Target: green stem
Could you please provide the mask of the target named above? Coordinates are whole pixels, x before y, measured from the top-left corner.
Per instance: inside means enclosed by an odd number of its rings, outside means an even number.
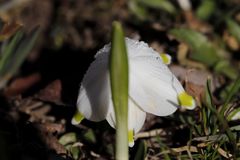
[[[127,51],[125,43],[124,34],[120,23],[118,22],[114,22],[113,25],[112,38],[111,51],[109,60],[110,60],[109,64],[110,70],[110,81],[111,85],[112,97],[115,113],[116,121],[116,159],[119,160],[128,160],[128,62]]]
[[[117,120],[116,127],[116,159],[119,160],[128,160],[128,138],[127,140],[128,135],[127,120],[125,119],[126,120],[119,118],[119,120]]]

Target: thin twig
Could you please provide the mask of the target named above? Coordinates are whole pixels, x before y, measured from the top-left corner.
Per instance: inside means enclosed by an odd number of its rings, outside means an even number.
[[[182,146],[184,147],[172,148],[168,150],[164,151],[163,151],[158,154],[158,156],[165,154],[166,154],[173,152],[179,153],[182,152],[187,151],[194,152],[198,152],[198,151],[197,147],[193,146]]]
[[[228,153],[217,145],[213,146],[216,148],[219,154],[228,159],[232,160],[233,159],[233,155],[229,153]]]
[[[152,130],[150,131],[137,133],[134,137],[135,141],[136,140],[140,138],[147,138],[157,136],[161,135],[159,136],[166,136],[167,135],[166,131],[165,131],[162,129],[154,129],[156,130]]]

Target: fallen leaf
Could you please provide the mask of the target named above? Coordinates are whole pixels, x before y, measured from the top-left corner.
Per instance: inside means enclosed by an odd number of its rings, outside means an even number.
[[[239,48],[239,44],[236,38],[232,36],[226,31],[225,31],[223,35],[223,39],[227,44],[230,48],[231,49],[234,51],[238,50]]]
[[[45,88],[35,95],[35,98],[39,99],[43,101],[50,102],[60,105],[63,105],[62,98],[62,84],[60,80],[56,80],[51,83]]]
[[[205,70],[193,69],[189,69],[179,66],[175,65],[171,65],[173,66],[170,66],[171,71],[178,77],[180,81],[184,82],[186,91],[191,95],[194,97],[199,98],[199,100],[203,97],[207,80],[210,77],[212,77],[210,73]]]
[[[52,132],[49,132],[48,127],[47,129],[46,124],[40,124],[34,123],[35,127],[41,132],[39,132],[42,138],[42,139],[49,148],[54,150],[58,154],[65,154],[63,155],[67,154],[67,152],[65,148],[62,144],[60,144],[56,136],[54,136]]]
[[[16,79],[12,82],[11,81],[10,86],[5,89],[4,94],[5,96],[9,97],[16,96],[22,93],[31,88],[34,84],[38,83],[41,79],[41,75],[39,73],[36,73],[29,75],[25,77],[20,77]]]
[[[206,81],[208,77],[212,77],[211,73],[207,72],[209,71],[197,69],[185,68],[181,66],[176,65],[172,65],[171,64],[170,69],[174,74],[174,75],[178,77],[180,81],[190,82],[191,83],[199,85],[204,85],[204,86],[206,85]]]

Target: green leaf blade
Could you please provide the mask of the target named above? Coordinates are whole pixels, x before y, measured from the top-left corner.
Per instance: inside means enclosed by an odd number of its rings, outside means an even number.
[[[30,35],[25,35],[23,31],[21,30],[19,30],[10,42],[6,42],[2,48],[2,50],[0,62],[0,89],[4,87],[9,79],[16,73],[18,69],[24,61],[36,42],[37,39],[39,35],[40,31],[37,27],[36,29],[29,34]]]
[[[177,39],[185,43],[191,48],[193,53],[190,56],[192,59],[203,63],[209,66],[213,66],[221,59],[217,52],[216,48],[211,44],[205,36],[198,32],[190,29],[180,28],[182,29],[174,29],[170,30],[170,34],[171,34]]]
[[[171,14],[176,14],[176,9],[172,3],[167,0],[136,0],[140,3],[145,6],[157,9],[161,9]]]

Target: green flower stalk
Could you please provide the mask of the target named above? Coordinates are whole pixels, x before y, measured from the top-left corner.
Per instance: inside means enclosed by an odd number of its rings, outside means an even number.
[[[109,65],[110,69],[110,80],[112,96],[113,103],[115,112],[116,122],[116,159],[123,160],[128,159],[128,139],[131,141],[131,137],[133,137],[133,133],[129,133],[130,137],[128,138],[128,62],[127,51],[125,43],[124,34],[121,27],[120,23],[116,22],[113,23],[112,39],[110,55],[110,61]]]

